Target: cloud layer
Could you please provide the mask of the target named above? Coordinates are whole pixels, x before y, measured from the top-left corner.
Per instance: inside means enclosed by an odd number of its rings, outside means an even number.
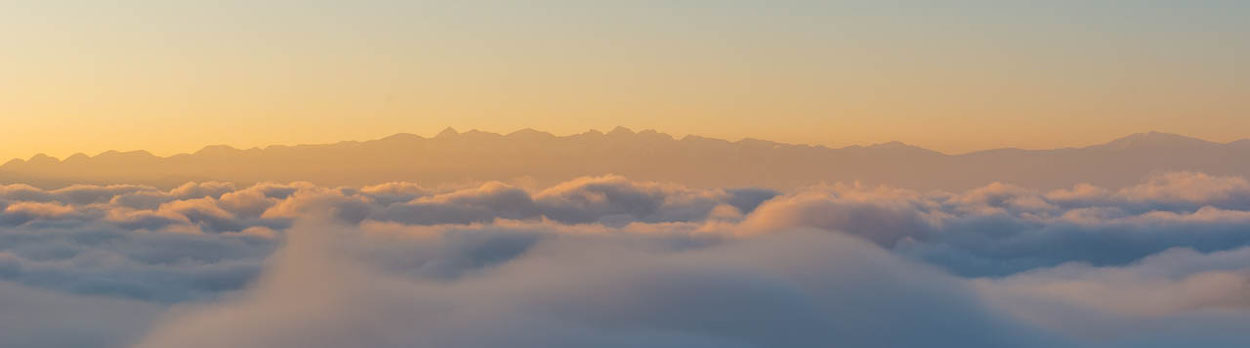
[[[1242,178],[1172,172],[1117,191],[1086,185],[1048,192],[999,183],[959,193],[913,191],[855,184],[819,186],[786,192],[752,189],[700,189],[607,176],[581,178],[539,190],[495,183],[459,188],[430,188],[408,183],[332,188],[302,183],[237,186],[220,183],[190,183],[168,191],[142,186],[74,186],[48,191],[22,185],[0,186],[0,303],[15,303],[47,320],[21,325],[19,317],[0,317],[7,329],[0,346],[82,346],[84,341],[106,345],[283,347],[386,346],[473,347],[526,346],[799,347],[818,345],[883,346],[1131,346],[1184,342],[1218,346],[1250,341],[1250,223],[1250,185]],[[114,314],[135,318],[126,325],[91,318]],[[59,321],[78,307],[86,314],[75,320]]]

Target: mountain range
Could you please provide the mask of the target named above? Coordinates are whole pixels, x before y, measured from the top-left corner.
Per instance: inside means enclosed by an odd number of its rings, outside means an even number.
[[[124,152],[110,151],[93,156],[76,154],[62,160],[44,155],[8,161],[0,167],[0,183],[24,183],[48,189],[73,184],[145,184],[164,188],[190,181],[225,181],[238,183],[308,181],[319,184],[359,186],[395,181],[407,181],[433,186],[496,180],[548,185],[579,176],[617,174],[633,179],[678,183],[698,187],[755,187],[785,189],[820,183],[855,182],[872,185],[883,184],[910,189],[960,191],[998,181],[1038,188],[1063,188],[1084,182],[1113,189],[1135,184],[1151,175],[1174,171],[1197,171],[1215,175],[1250,176],[1250,138],[1224,144],[1159,132],[1139,133],[1094,146],[1044,150],[998,149],[950,155],[896,142],[867,146],[831,147],[788,144],[755,139],[732,141],[690,135],[678,138],[654,130],[634,131],[619,126],[608,133],[593,130],[563,137],[527,128],[507,134],[448,129],[431,138],[402,133],[375,140],[244,149],[219,145],[206,147],[196,152],[163,157],[143,151]]]

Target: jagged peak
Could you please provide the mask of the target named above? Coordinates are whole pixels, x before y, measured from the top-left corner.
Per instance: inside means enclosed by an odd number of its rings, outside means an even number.
[[[637,132],[636,135],[647,138],[655,138],[660,139],[673,140],[674,138],[670,135],[666,133],[659,132],[653,129],[644,129],[644,130]]]

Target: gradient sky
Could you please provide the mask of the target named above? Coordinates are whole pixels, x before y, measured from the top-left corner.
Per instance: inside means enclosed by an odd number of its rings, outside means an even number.
[[[735,139],[745,136],[837,146],[898,140],[951,153],[1003,146],[1034,148],[1092,144],[1144,130],[1163,130],[1227,142],[1250,134],[1250,1],[945,1],[940,6],[931,1],[263,1],[0,1],[0,158],[143,149],[166,155],[221,143],[244,147],[376,138],[399,132],[430,135],[447,126],[503,132],[529,127],[565,134],[620,125]]]

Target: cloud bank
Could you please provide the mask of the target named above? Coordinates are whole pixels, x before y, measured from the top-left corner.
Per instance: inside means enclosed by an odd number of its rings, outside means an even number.
[[[303,183],[266,183],[243,187],[222,183],[190,183],[169,190],[127,185],[77,185],[50,191],[22,185],[0,186],[0,301],[27,314],[0,316],[6,332],[0,346],[281,347],[501,347],[653,346],[668,347],[947,346],[1136,346],[1180,344],[1222,346],[1250,343],[1250,199],[1250,186],[1245,179],[1183,172],[1157,176],[1132,187],[1114,190],[1085,185],[1046,191],[998,183],[959,193],[918,191],[850,184],[817,186],[786,192],[755,189],[702,189],[609,176],[581,178],[538,190],[496,183],[457,188],[430,188],[404,182],[362,187],[326,187]],[[107,319],[112,315],[135,319],[123,323]]]

